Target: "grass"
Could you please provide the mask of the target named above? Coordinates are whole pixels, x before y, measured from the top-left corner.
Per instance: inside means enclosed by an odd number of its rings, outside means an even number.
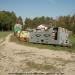
[[[72,43],[72,47],[75,48],[75,35],[72,34],[69,39],[70,39]]]
[[[39,44],[35,44],[21,41],[18,39],[13,35],[12,35],[10,39],[11,42],[15,42],[19,44],[27,46],[34,47],[42,49],[48,49],[53,50],[62,51],[60,50],[71,52],[75,52],[75,35],[71,35],[69,39],[72,41],[72,47],[65,47],[59,46],[55,45],[57,46],[51,45]]]
[[[6,32],[0,32],[0,39],[5,38],[8,34],[12,33],[10,31],[8,32],[4,31]]]
[[[0,44],[5,41],[5,37],[11,33],[13,33],[11,31],[7,32],[9,31],[1,32],[0,30]]]

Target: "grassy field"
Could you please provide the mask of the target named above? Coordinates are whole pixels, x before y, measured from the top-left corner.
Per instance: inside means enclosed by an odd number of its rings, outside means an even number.
[[[72,43],[72,47],[66,47],[58,46],[50,45],[40,44],[36,44],[25,42],[23,42],[18,39],[13,35],[12,34],[10,41],[15,42],[22,45],[33,47],[42,48],[40,49],[45,49],[56,50],[60,51],[61,50],[72,52],[75,52],[75,35],[71,35],[69,39],[70,39]]]
[[[4,38],[9,34],[12,32],[0,32],[0,39],[3,38]]]

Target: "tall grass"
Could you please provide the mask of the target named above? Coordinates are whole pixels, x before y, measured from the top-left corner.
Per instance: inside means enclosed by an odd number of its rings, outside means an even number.
[[[72,34],[69,38],[70,39],[72,44],[72,48],[74,48],[75,50],[75,35]]]

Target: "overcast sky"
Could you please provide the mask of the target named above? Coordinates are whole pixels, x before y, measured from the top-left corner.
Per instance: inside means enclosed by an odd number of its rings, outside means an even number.
[[[49,16],[55,18],[59,16],[67,15],[75,13],[75,0],[0,0],[0,10],[13,11],[15,12],[17,16],[22,16],[23,19],[27,17],[33,18],[37,16],[39,17],[40,16]]]

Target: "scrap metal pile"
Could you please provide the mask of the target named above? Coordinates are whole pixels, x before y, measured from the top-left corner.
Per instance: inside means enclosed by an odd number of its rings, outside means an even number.
[[[31,32],[27,31],[22,31],[22,28],[20,24],[16,24],[14,27],[14,32],[15,36],[21,40],[22,41],[34,43],[37,43],[48,44],[61,45],[66,46],[70,46],[70,41],[68,37],[69,37],[69,33],[67,29],[60,27],[54,28],[56,27],[47,27],[43,25],[40,25],[35,29]]]

